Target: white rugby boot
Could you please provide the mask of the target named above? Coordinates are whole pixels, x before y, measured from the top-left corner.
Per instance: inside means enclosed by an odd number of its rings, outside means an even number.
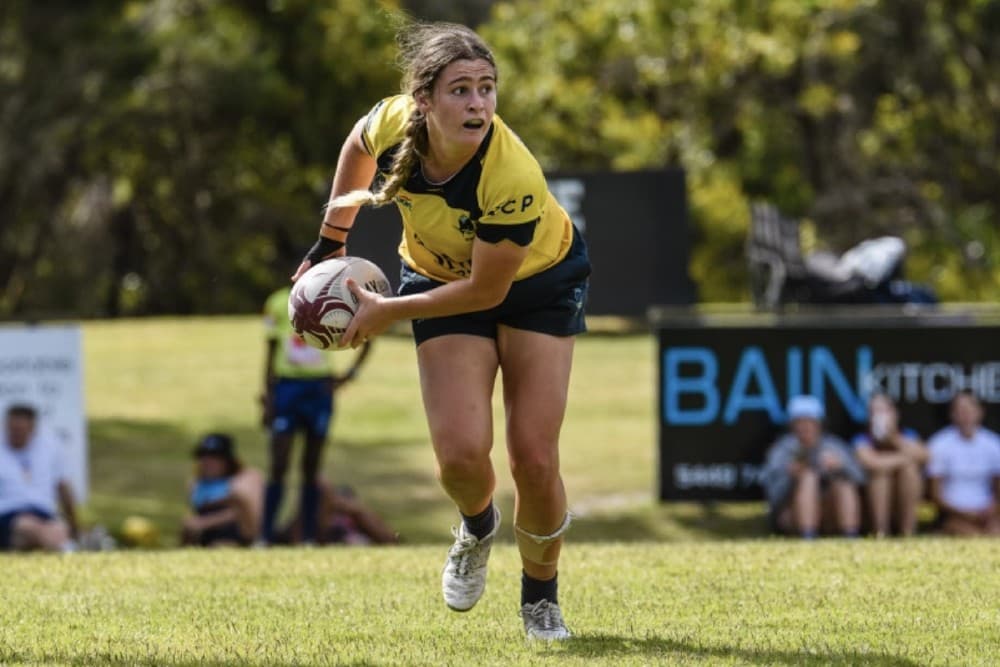
[[[570,638],[571,634],[565,624],[558,604],[543,599],[537,602],[523,605],[520,611],[528,640],[556,641]]]
[[[444,600],[451,610],[463,612],[472,608],[481,597],[485,589],[487,572],[487,564],[494,538],[500,526],[501,518],[499,510],[494,507],[494,527],[488,535],[480,539],[467,532],[463,521],[457,528],[452,528],[455,541],[449,550],[446,562],[442,574],[442,589]]]

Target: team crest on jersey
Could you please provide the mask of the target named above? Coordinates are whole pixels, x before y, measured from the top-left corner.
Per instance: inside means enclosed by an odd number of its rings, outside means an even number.
[[[401,194],[397,194],[394,198],[394,201],[398,204],[408,209],[412,211],[413,203],[411,199],[405,195]]]
[[[458,230],[466,241],[471,241],[475,235],[476,228],[474,222],[470,219],[468,215],[464,214],[459,217],[457,227]]]

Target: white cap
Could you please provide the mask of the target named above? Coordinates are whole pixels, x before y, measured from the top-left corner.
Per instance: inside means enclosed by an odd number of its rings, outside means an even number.
[[[790,399],[787,408],[789,421],[802,418],[808,418],[818,420],[823,420],[825,413],[822,403],[816,397],[809,395],[799,395]]]

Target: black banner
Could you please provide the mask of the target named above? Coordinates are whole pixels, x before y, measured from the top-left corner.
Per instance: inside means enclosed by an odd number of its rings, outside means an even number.
[[[572,218],[587,240],[593,269],[587,312],[591,314],[644,317],[650,304],[685,305],[696,302],[695,287],[688,274],[689,240],[684,173],[680,170],[589,173],[555,173],[547,175],[550,189]],[[395,289],[398,285],[399,260],[397,250],[401,234],[401,224],[395,204],[378,209],[363,209],[349,241],[348,253],[368,258],[383,268]]]
[[[919,326],[895,326],[877,322],[839,322],[832,316],[824,323],[814,319],[807,326],[661,326],[659,332],[660,496],[662,500],[713,499],[720,500],[761,499],[758,475],[767,448],[787,427],[786,405],[790,396],[807,392],[820,398],[826,406],[828,430],[848,440],[865,427],[867,397],[873,391],[885,392],[898,402],[901,426],[913,428],[925,439],[948,423],[947,405],[956,392],[969,388],[981,398],[987,411],[987,425],[996,430],[1000,424],[1000,326],[975,326],[921,322]]]

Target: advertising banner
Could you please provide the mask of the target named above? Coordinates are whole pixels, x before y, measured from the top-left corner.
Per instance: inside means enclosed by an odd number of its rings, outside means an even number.
[[[83,394],[83,376],[80,328],[74,326],[0,326],[0,415],[5,415],[9,404],[27,403],[39,411],[38,428],[54,438],[64,453],[64,462],[77,502],[85,502],[88,490],[87,439]]]
[[[809,326],[660,326],[659,335],[660,495],[661,500],[704,499],[729,500],[762,498],[758,477],[767,447],[787,428],[786,406],[790,396],[805,393],[817,396],[826,406],[828,430],[848,440],[865,427],[867,397],[874,391],[888,394],[897,402],[903,426],[913,428],[925,439],[948,423],[948,403],[957,392],[971,389],[984,403],[989,428],[1000,429],[1000,327],[922,323],[919,327],[889,326],[873,322],[837,323],[831,319],[825,326],[814,321]]]
[[[695,286],[688,273],[690,246],[684,172],[676,170],[623,172],[551,173],[546,175],[550,190],[570,216],[587,241],[593,271],[587,308],[588,314],[644,317],[650,304],[685,305],[696,302]],[[394,288],[398,287],[399,261],[397,250],[401,234],[400,217],[394,204],[377,209],[362,209],[349,240],[348,253],[367,258],[382,267]]]

